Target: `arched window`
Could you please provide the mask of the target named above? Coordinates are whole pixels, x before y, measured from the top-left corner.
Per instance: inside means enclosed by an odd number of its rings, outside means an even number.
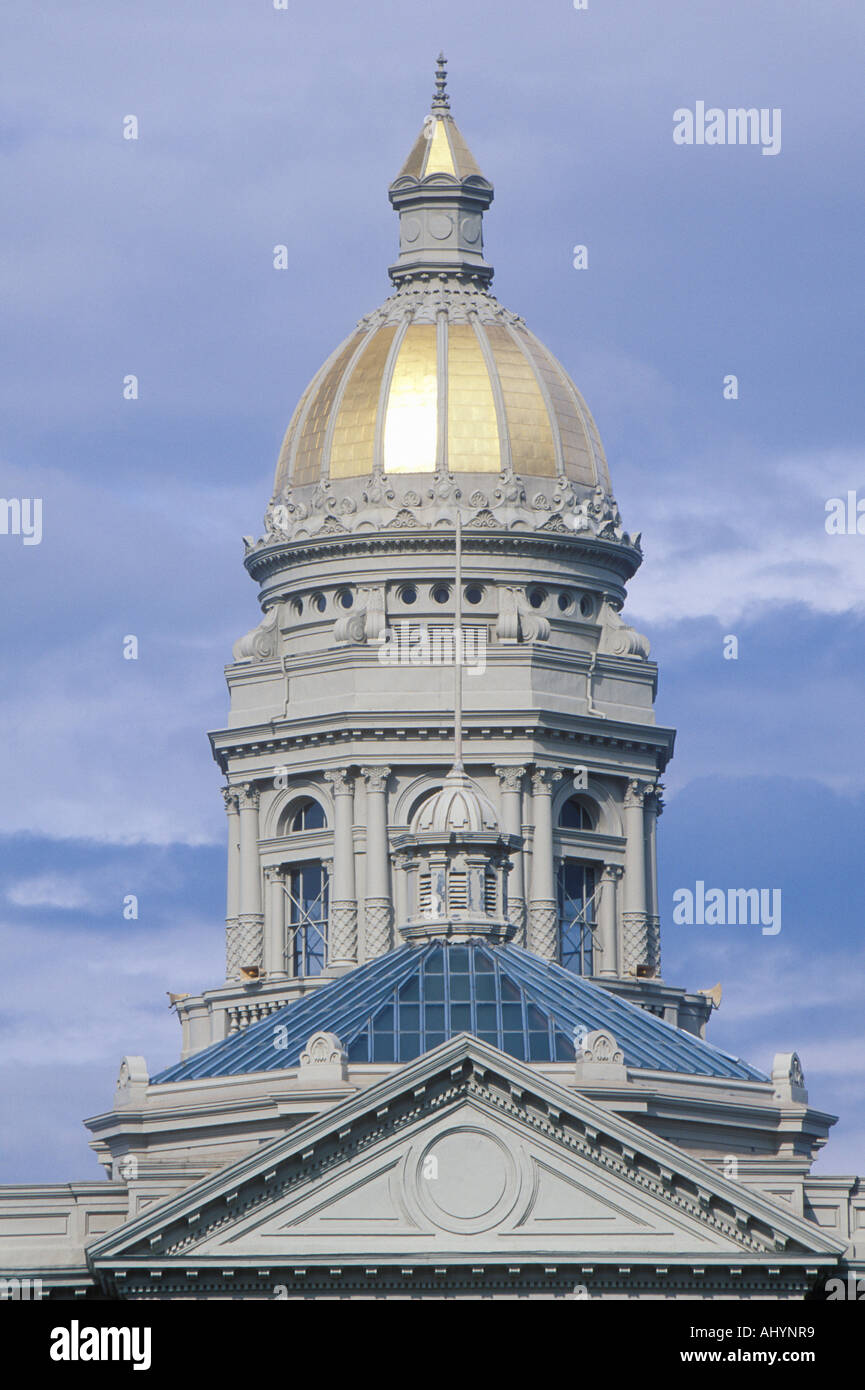
[[[594,973],[593,933],[595,925],[595,869],[591,866],[568,858],[560,865],[558,873],[558,907],[559,957],[561,966],[579,975],[590,975]]]
[[[305,798],[290,808],[286,818],[287,822],[282,833],[294,833],[325,828],[326,822],[324,811],[320,803],[311,798]]]
[[[327,965],[328,876],[321,861],[311,861],[291,866],[286,873],[285,884],[288,911],[287,916],[288,947],[291,960],[291,973],[295,976],[319,976]]]
[[[565,829],[591,830],[595,828],[594,819],[581,799],[577,797],[571,797],[562,807],[559,816],[559,827]]]

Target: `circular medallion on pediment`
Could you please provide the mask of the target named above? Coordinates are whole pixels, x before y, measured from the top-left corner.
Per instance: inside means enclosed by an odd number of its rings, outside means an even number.
[[[439,1133],[422,1148],[416,1151],[412,1165],[411,1184],[425,1214],[434,1225],[447,1230],[469,1233],[487,1230],[502,1220],[509,1212],[517,1199],[521,1185],[519,1166],[505,1143],[497,1136],[473,1126],[458,1126]]]

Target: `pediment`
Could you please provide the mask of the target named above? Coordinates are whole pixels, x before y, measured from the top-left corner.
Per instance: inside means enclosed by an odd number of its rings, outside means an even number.
[[[819,1230],[578,1093],[549,1082],[529,1067],[466,1034],[445,1044],[239,1162],[159,1205],[89,1248],[93,1267],[266,1268],[332,1264],[461,1263],[556,1260],[577,1263],[653,1260],[740,1265],[836,1251],[841,1247]]]

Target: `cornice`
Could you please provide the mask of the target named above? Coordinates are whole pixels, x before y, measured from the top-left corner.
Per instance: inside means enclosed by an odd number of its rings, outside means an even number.
[[[335,713],[327,718],[291,721],[284,729],[275,724],[249,726],[242,730],[218,730],[208,734],[213,755],[223,772],[227,772],[228,760],[274,754],[291,749],[335,747],[347,743],[370,744],[451,742],[454,723],[446,718],[430,723],[428,714],[411,715],[393,712],[363,716]],[[485,764],[499,756],[497,745],[522,740],[533,743],[542,741],[635,753],[654,758],[660,756],[659,772],[663,770],[673,751],[675,732],[663,726],[647,725],[639,731],[611,719],[603,721],[603,729],[581,727],[579,716],[561,716],[558,724],[545,724],[543,711],[532,714],[512,715],[505,720],[497,711],[481,717],[464,716],[463,737],[467,744],[482,743],[488,751],[484,756],[472,752],[471,761]],[[634,775],[645,775],[645,769],[635,768]],[[248,777],[268,776],[250,771]],[[630,768],[616,769],[625,775]],[[573,755],[563,752],[565,760]]]
[[[453,554],[453,531],[426,531],[419,526],[415,529],[355,534],[321,535],[296,541],[280,540],[261,544],[246,555],[244,563],[252,578],[260,584],[285,570],[316,561],[350,560],[359,555]],[[463,530],[463,552],[494,556],[506,554],[564,560],[571,565],[586,563],[606,569],[624,583],[634,575],[641,562],[641,552],[631,544],[615,543],[579,535],[501,529],[480,531],[467,528]]]

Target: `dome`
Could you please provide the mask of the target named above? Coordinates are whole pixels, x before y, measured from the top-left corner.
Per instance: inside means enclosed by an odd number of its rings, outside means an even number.
[[[463,772],[454,769],[448,774],[443,787],[424,801],[412,820],[412,832],[415,836],[493,832],[498,831],[498,820],[492,803]]]
[[[512,474],[551,479],[564,475],[577,485],[610,493],[610,479],[598,431],[583,398],[559,362],[517,316],[509,313],[482,288],[444,284],[427,286],[405,285],[338,347],[309,384],[288,428],[277,465],[275,492],[331,481],[382,474]]]
[[[508,311],[488,292],[494,269],[484,258],[483,215],[493,200],[493,187],[480,170],[450,112],[444,60],[440,59],[431,109],[388,195],[400,218],[399,256],[388,270],[396,291],[337,347],[310,382],[289,424],[278,460],[274,496],[277,501],[302,488],[326,488],[343,481],[343,493],[353,493],[352,480],[413,475],[477,474],[552,481],[608,496],[612,488],[598,431],[584,400],[563,367],[517,315]]]

